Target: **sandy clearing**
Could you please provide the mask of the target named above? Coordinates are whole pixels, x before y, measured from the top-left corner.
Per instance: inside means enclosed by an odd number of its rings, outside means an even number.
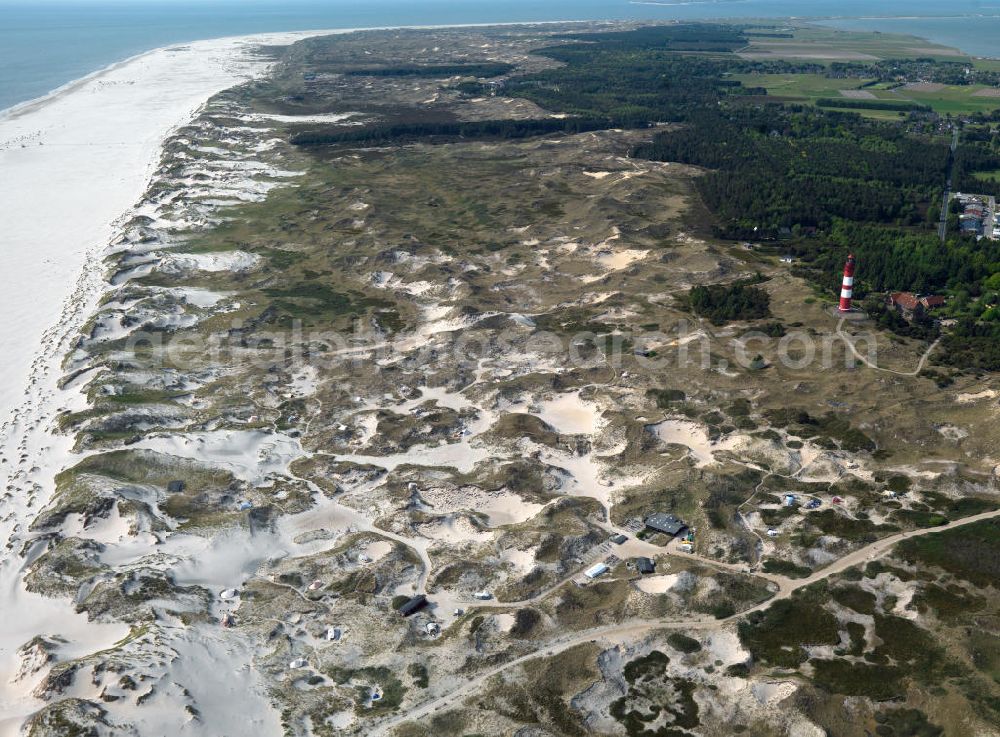
[[[473,543],[483,543],[491,537],[491,533],[482,530],[474,525],[465,514],[450,514],[445,516],[435,518],[427,522],[416,524],[415,527],[420,535],[435,541],[441,541],[454,544]]]
[[[904,85],[903,89],[921,92],[937,92],[946,88],[946,85],[940,83],[928,82],[914,82]]]
[[[662,594],[668,592],[677,582],[680,577],[676,574],[665,574],[667,575],[648,576],[640,578],[636,582],[636,587],[643,592],[651,594]]]
[[[131,447],[153,450],[161,453],[203,462],[230,470],[236,477],[259,486],[265,485],[269,474],[287,472],[288,464],[303,454],[299,441],[281,433],[272,433],[256,430],[217,430],[171,435],[154,435],[146,437]]]
[[[230,293],[220,292],[215,292],[210,290],[191,287],[176,287],[169,290],[163,289],[163,292],[179,298],[188,304],[197,308],[206,309],[213,307],[223,300],[231,296]]]
[[[257,255],[240,251],[197,254],[171,253],[165,256],[160,268],[167,273],[174,273],[188,271],[195,271],[216,272],[223,271],[242,272],[251,270],[259,263],[260,259]]]
[[[1000,395],[999,391],[991,389],[986,389],[976,393],[961,393],[957,395],[956,402],[962,404],[970,403],[986,399],[993,399]]]
[[[601,414],[594,403],[582,399],[579,391],[557,395],[553,398],[540,403],[539,411],[533,413],[547,424],[564,434],[592,434],[596,432],[601,423]]]
[[[372,562],[376,562],[382,559],[392,551],[393,546],[390,542],[383,540],[379,540],[370,543],[364,547],[363,552]]]
[[[535,554],[533,550],[520,550],[512,548],[504,551],[500,556],[502,560],[511,564],[518,572],[523,573],[529,572],[534,566],[535,560]]]
[[[456,490],[433,487],[421,490],[421,497],[436,508],[482,514],[486,516],[490,527],[495,527],[510,524],[519,524],[531,518],[544,507],[540,504],[526,501],[515,493],[503,490],[495,491],[488,491],[469,486]],[[476,531],[462,518],[468,528],[467,535]]]
[[[797,686],[791,681],[769,682],[771,681],[758,681],[751,684],[751,689],[754,696],[761,705],[766,705],[779,702],[790,696],[797,690]]]
[[[865,90],[856,90],[858,89],[846,90],[840,90],[840,96],[851,99],[877,99],[876,95],[869,91]]]
[[[714,442],[710,440],[706,429],[697,423],[687,420],[669,419],[648,427],[663,441],[668,444],[681,445],[687,448],[699,467],[710,465],[715,463],[714,453],[725,450],[734,450],[746,441],[743,437],[736,435],[729,436],[719,441]]]
[[[357,112],[347,112],[345,113],[334,113],[307,115],[287,115],[260,113],[247,116],[250,120],[257,121],[287,123],[293,124],[298,123],[334,123],[342,121],[361,114]]]
[[[597,254],[596,260],[600,266],[610,271],[616,271],[624,269],[628,267],[635,262],[643,259],[650,253],[646,250],[630,249],[624,249],[620,250],[603,250]]]

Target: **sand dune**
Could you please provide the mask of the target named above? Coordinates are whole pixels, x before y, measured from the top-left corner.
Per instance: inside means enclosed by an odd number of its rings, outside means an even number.
[[[174,129],[189,122],[212,94],[265,73],[270,63],[256,52],[261,44],[281,45],[316,32],[221,39],[155,50],[103,70],[42,99],[0,113],[0,210],[5,214],[0,246],[4,267],[0,274],[0,305],[6,318],[0,326],[0,347],[5,355],[0,392],[0,458],[8,471],[7,494],[0,501],[0,536],[9,549],[20,550],[32,514],[48,503],[55,473],[73,463],[69,438],[54,435],[48,430],[58,410],[83,408],[85,401],[78,391],[58,389],[63,360],[106,285],[102,260],[114,235],[144,191],[160,158],[161,144]],[[67,601],[48,599],[23,591],[23,559],[9,554],[0,565],[0,587],[5,624],[0,635],[0,735],[18,734],[24,718],[43,704],[30,694],[47,667],[13,681],[18,669],[17,648],[37,634],[63,636],[57,658],[81,657],[110,646],[128,632],[126,626],[89,622]]]

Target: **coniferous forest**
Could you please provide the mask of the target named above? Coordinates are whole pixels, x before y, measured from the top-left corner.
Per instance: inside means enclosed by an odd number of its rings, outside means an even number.
[[[719,51],[730,42],[733,27],[694,24],[642,30],[630,45],[627,32],[585,43],[558,45],[542,52],[566,64],[561,68],[511,82],[509,93],[527,97],[546,107],[589,117],[605,116],[619,125],[632,121],[677,123],[631,153],[636,157],[686,163],[707,169],[696,182],[700,195],[715,217],[714,230],[717,237],[780,243],[781,250],[797,256],[796,272],[832,291],[847,252],[854,252],[861,268],[855,294],[901,291],[948,293],[947,313],[959,322],[942,340],[941,360],[958,368],[1000,370],[1000,242],[950,233],[943,243],[935,230],[944,186],[951,169],[956,189],[1000,194],[1000,181],[977,178],[976,172],[1000,170],[1000,134],[972,126],[953,156],[949,150],[950,135],[927,135],[901,111],[899,121],[875,121],[855,113],[788,104],[733,83],[728,76],[759,65]],[[697,296],[705,313],[721,317],[739,298],[706,293]],[[937,330],[884,317],[882,325],[913,337],[931,337]],[[923,73],[947,78],[953,67],[919,59]],[[677,46],[696,51],[698,32],[714,54],[684,55]],[[996,112],[973,122],[1000,119]]]
[[[856,296],[888,291],[945,292],[951,297],[945,312],[960,322],[947,338],[949,362],[979,369],[1000,369],[1000,308],[1000,242],[951,233],[943,243],[936,232],[941,199],[950,171],[956,189],[1000,194],[1000,179],[982,179],[976,173],[1000,171],[1000,135],[987,127],[1000,113],[978,117],[952,155],[949,134],[927,133],[926,110],[899,111],[899,120],[873,120],[855,112],[788,103],[757,88],[745,88],[730,75],[755,70],[836,74],[859,73],[850,65],[747,61],[731,53],[748,42],[741,26],[692,23],[601,33],[573,33],[555,37],[558,42],[537,52],[561,63],[560,67],[536,73],[510,76],[499,82],[462,82],[456,89],[474,95],[497,91],[506,96],[525,98],[570,117],[512,121],[436,121],[401,125],[383,124],[350,129],[312,130],[297,132],[293,142],[305,146],[351,144],[385,145],[421,141],[554,135],[609,128],[661,126],[651,141],[632,150],[632,157],[684,163],[706,169],[695,185],[713,217],[712,229],[718,238],[772,243],[797,257],[796,272],[833,292],[846,253],[854,251],[860,265]],[[692,296],[707,316],[723,319],[732,309],[760,311],[752,293],[729,295],[707,293]],[[951,78],[954,68],[926,59],[865,64],[865,72],[883,76],[916,64],[925,76]],[[922,331],[876,315],[885,325],[903,334],[918,335]]]

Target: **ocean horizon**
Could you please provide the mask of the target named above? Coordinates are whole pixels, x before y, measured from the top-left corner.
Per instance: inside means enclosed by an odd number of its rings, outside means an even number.
[[[417,3],[406,0],[289,0],[147,0],[141,3],[124,0],[71,1],[67,0],[0,0],[0,111],[33,100],[106,67],[149,50],[173,44],[220,37],[271,32],[346,29],[378,27],[604,20],[699,20],[753,18],[787,18],[808,19],[841,28],[911,34],[957,48],[975,56],[1000,56],[1000,7],[973,0],[958,0],[942,15],[939,3],[923,0],[883,3],[877,16],[871,15],[871,3],[858,0],[808,0],[603,0],[557,0],[542,4],[525,0],[496,3],[479,0],[431,0]]]

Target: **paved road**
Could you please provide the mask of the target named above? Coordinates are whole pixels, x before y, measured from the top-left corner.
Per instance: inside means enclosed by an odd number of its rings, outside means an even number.
[[[941,241],[944,242],[946,237],[947,225],[948,205],[950,198],[950,191],[952,184],[953,162],[954,153],[957,148],[959,137],[959,131],[957,126],[953,132],[952,140],[950,146],[952,161],[949,167],[943,199],[939,224],[938,231]]]
[[[369,735],[384,735],[406,721],[418,721],[436,712],[459,704],[493,677],[536,658],[550,657],[583,644],[600,640],[606,642],[627,641],[659,629],[680,629],[701,631],[719,629],[754,612],[764,610],[777,601],[788,598],[797,590],[842,572],[850,567],[874,560],[884,555],[898,543],[904,540],[971,524],[980,521],[1000,517],[1000,509],[949,522],[942,526],[905,532],[884,538],[843,557],[827,567],[804,579],[791,579],[780,576],[769,576],[768,579],[779,583],[779,592],[768,600],[725,619],[691,618],[676,620],[639,620],[585,630],[553,640],[531,653],[490,669],[448,693],[428,701],[375,727]]]

